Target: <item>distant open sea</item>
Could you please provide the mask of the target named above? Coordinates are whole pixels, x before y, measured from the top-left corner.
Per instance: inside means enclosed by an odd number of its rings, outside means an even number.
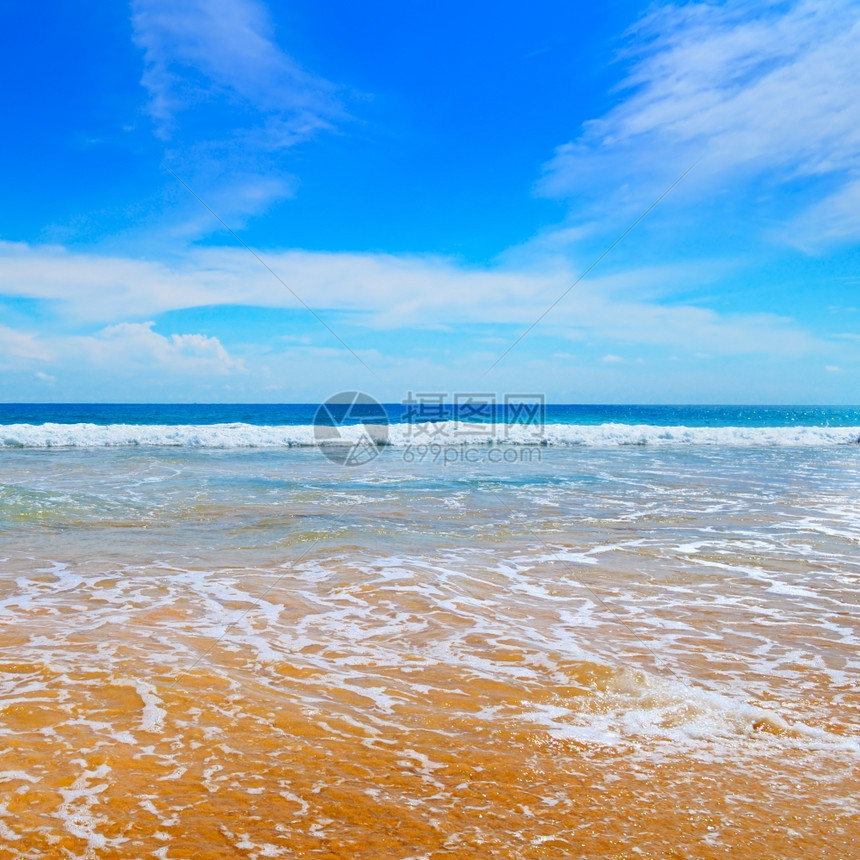
[[[423,437],[470,444],[501,442],[558,446],[691,443],[714,444],[828,445],[856,442],[860,439],[860,407],[547,405],[542,411],[539,429],[523,426],[524,416],[499,405],[487,415],[458,413],[450,403],[439,416],[484,426],[485,432],[456,433],[441,426]],[[11,447],[162,445],[201,447],[272,447],[309,446],[314,444],[313,424],[318,406],[313,404],[257,405],[217,404],[0,404],[0,446]],[[414,424],[425,421],[444,425],[428,409],[423,413],[411,412],[401,404],[383,405],[390,426],[389,445],[410,445],[419,437]]]
[[[318,404],[58,404],[0,404],[0,424],[89,423],[102,426],[114,424],[165,425],[202,425],[243,423],[261,426],[298,426],[312,424]],[[589,425],[611,424],[706,427],[787,427],[798,426],[831,427],[860,426],[860,406],[840,407],[818,406],[586,405],[546,404],[546,424]],[[403,404],[384,404],[391,424],[400,423],[407,408]],[[499,405],[496,411],[497,420],[504,419],[503,407]]]
[[[0,858],[542,858],[857,858],[860,847],[860,407],[547,406],[537,426],[515,409],[409,423],[400,404],[385,406],[387,444],[350,466],[315,447],[315,405],[0,405]],[[363,426],[349,420],[343,439],[360,441]]]

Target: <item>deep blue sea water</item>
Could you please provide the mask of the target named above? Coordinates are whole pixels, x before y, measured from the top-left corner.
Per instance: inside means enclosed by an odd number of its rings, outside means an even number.
[[[0,404],[0,425],[57,423],[62,424],[86,423],[104,426],[115,424],[146,425],[205,425],[239,423],[263,426],[299,426],[313,424],[318,404],[96,404],[74,403],[52,404]],[[604,424],[704,427],[848,427],[860,425],[860,406],[779,406],[663,405],[602,405],[546,404],[545,423],[594,426]],[[457,417],[453,405],[447,403],[445,413],[434,414],[435,405],[426,402],[418,415],[413,408],[413,419],[430,420]],[[384,405],[390,424],[408,421],[409,408],[400,403]],[[496,420],[516,421],[515,407],[505,410],[500,404],[495,411]],[[472,409],[466,416],[460,409],[459,417],[474,422],[488,421],[488,417]]]

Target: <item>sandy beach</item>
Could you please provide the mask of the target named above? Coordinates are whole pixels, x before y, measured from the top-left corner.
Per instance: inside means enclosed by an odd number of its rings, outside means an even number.
[[[740,448],[680,444],[663,447],[543,448],[540,462],[408,464],[392,450],[352,472],[327,461],[311,448],[260,450],[153,448],[5,449],[0,544],[2,857],[452,857],[845,858],[857,855],[860,694],[857,680],[858,452],[850,446]]]

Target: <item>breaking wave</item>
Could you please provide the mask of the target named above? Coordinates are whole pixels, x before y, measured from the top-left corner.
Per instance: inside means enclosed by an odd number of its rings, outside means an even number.
[[[686,426],[667,426],[608,423],[598,425],[551,424],[538,428],[520,424],[490,425],[442,422],[435,424],[394,424],[389,427],[387,444],[397,447],[432,444],[480,446],[497,445],[536,445],[556,447],[676,446],[683,445],[759,447],[825,447],[860,443],[860,427],[794,426],[790,427]],[[270,448],[309,447],[315,444],[314,425],[266,426],[243,423],[197,425],[77,424],[46,423],[42,424],[13,424],[0,427],[0,447],[15,448],[170,446],[188,448]],[[361,424],[338,428],[344,442],[358,442],[365,433]]]

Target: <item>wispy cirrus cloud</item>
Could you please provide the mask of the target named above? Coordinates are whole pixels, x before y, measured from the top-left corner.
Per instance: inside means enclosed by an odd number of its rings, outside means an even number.
[[[789,231],[798,238],[795,243],[806,250],[815,251],[823,246],[847,242],[860,238],[860,177],[843,182],[838,189],[796,216],[789,224]],[[860,167],[856,173],[860,174]]]
[[[703,191],[722,183],[758,177],[774,184],[827,177],[826,188],[798,195],[804,206],[815,205],[814,214],[795,213],[794,228],[806,228],[806,239],[811,242],[852,239],[860,235],[860,210],[852,206],[860,163],[860,7],[849,0],[668,5],[653,10],[628,33],[630,45],[619,58],[630,67],[618,91],[620,101],[603,116],[584,123],[580,137],[559,147],[539,186],[544,195],[585,199],[614,185],[615,200],[637,206],[658,187],[667,185],[687,165],[702,157],[702,166],[688,181]],[[641,199],[630,188],[641,188]],[[798,208],[795,200],[787,208]]]
[[[283,160],[285,151],[346,117],[334,84],[302,68],[277,42],[267,10],[258,0],[190,0],[179,4],[163,0],[134,0],[132,18],[135,41],[144,56],[141,82],[148,94],[147,110],[154,123],[156,135],[164,142],[166,162],[195,186],[219,214],[237,224],[292,194],[296,185]],[[218,225],[210,216],[190,207],[173,233],[185,239],[209,232]]]
[[[160,132],[166,136],[178,114],[197,105],[220,100],[238,102],[255,113],[259,122],[247,133],[260,136],[271,147],[290,145],[303,136],[329,124],[329,119],[343,113],[335,98],[335,87],[323,79],[307,72],[275,42],[266,8],[254,0],[192,0],[179,4],[165,0],[135,0],[133,7],[134,39],[143,50],[145,67],[142,82],[150,94],[149,111],[160,124]]]

